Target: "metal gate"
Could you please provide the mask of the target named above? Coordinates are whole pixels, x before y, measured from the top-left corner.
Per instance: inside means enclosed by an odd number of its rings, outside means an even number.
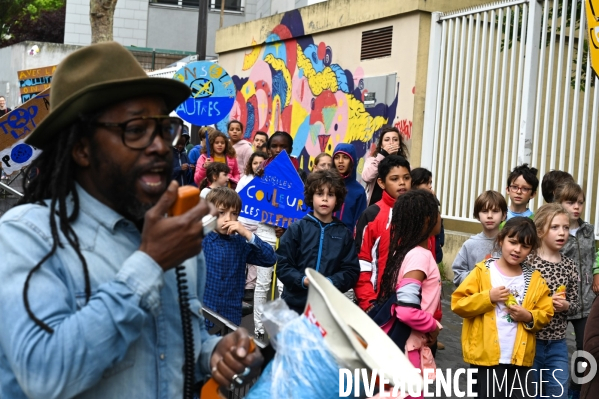
[[[597,139],[599,112],[599,81],[590,68],[587,39],[584,0],[512,0],[449,13],[434,13],[431,34],[423,142],[435,144],[423,147],[422,164],[432,170],[444,218],[465,221],[476,221],[472,215],[475,198],[483,191],[493,189],[505,194],[507,175],[517,164],[528,163],[539,170],[539,181],[547,171],[558,169],[570,172],[586,192],[586,207],[583,217],[596,226],[596,236],[599,236],[599,202],[597,198],[599,170]],[[538,195],[529,207],[534,210],[543,203],[539,188]]]

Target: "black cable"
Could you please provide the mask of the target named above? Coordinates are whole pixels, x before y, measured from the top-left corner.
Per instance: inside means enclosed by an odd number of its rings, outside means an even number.
[[[193,327],[191,319],[191,310],[189,306],[188,288],[185,270],[185,266],[181,265],[175,268],[177,282],[183,334],[184,354],[184,365],[183,369],[184,375],[183,399],[193,399],[194,395],[195,379],[195,353],[194,346]]]

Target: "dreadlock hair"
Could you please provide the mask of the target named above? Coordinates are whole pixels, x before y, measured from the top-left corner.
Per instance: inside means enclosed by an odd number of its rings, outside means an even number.
[[[419,189],[410,191],[398,197],[393,208],[390,235],[389,255],[382,279],[377,301],[382,304],[394,294],[400,269],[403,261],[408,252],[419,245],[430,236],[437,223],[439,214],[438,202],[433,194],[426,190]]]
[[[59,230],[63,234],[69,245],[73,247],[82,265],[85,284],[85,293],[87,302],[91,295],[91,285],[87,263],[81,251],[78,236],[70,225],[77,219],[79,212],[79,200],[75,185],[75,173],[76,165],[71,156],[72,150],[82,137],[91,137],[91,124],[101,113],[86,117],[81,117],[70,126],[59,133],[55,140],[49,141],[48,145],[26,170],[25,175],[29,176],[33,171],[38,171],[36,176],[28,183],[25,179],[23,185],[24,194],[17,204],[36,204],[47,206],[44,200],[50,200],[49,220],[53,242],[50,250],[29,272],[25,281],[23,292],[23,298],[26,310],[30,318],[41,328],[50,334],[54,332],[52,328],[35,316],[30,308],[28,297],[29,284],[33,274],[41,268],[42,264],[54,255],[58,247],[64,248],[64,243],[60,241]],[[67,208],[67,196],[72,195],[73,207],[72,212],[68,215]]]

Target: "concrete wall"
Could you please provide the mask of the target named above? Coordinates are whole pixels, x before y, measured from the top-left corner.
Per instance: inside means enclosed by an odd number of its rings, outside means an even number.
[[[472,236],[472,234],[464,233],[457,231],[449,230],[445,230],[445,241],[443,249],[443,263],[445,267],[445,276],[448,280],[453,281],[453,276],[454,274],[451,267],[457,255],[463,244],[466,240]]]
[[[114,18],[113,33],[114,40],[126,46],[148,47],[146,41],[148,22],[148,0],[119,0],[116,6]],[[67,0],[64,44],[87,45],[91,43],[91,27],[89,18],[90,6],[89,0]]]
[[[30,42],[22,42],[17,44],[0,49],[0,95],[4,95],[7,99],[7,103],[8,107],[13,108],[17,107],[20,103],[19,81],[17,71],[56,65],[62,61],[68,55],[80,47],[78,46],[50,43]],[[29,56],[28,51],[34,44],[40,48],[40,52],[34,56]]]
[[[152,4],[149,9],[147,47],[152,48],[187,51],[196,51],[198,19],[198,10],[193,8],[185,8],[171,7],[154,4]],[[215,11],[209,11],[208,16],[208,32],[206,50],[206,55],[216,57],[216,53],[214,47],[216,31],[219,29],[220,19],[220,13]],[[245,22],[246,18],[246,14],[242,13],[225,13],[223,21],[224,27]],[[254,7],[253,2],[249,6]]]

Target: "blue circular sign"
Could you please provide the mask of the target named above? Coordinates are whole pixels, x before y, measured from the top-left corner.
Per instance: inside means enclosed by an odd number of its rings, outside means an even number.
[[[191,96],[180,105],[176,110],[177,115],[186,121],[192,124],[201,126],[215,124],[226,118],[233,107],[236,93],[235,86],[232,79],[224,69],[217,64],[207,61],[198,61],[189,64],[178,70],[172,78],[189,85],[192,92]]]
[[[21,143],[12,148],[11,153],[11,158],[13,162],[20,163],[25,163],[30,159],[33,154],[33,150],[28,144]]]

